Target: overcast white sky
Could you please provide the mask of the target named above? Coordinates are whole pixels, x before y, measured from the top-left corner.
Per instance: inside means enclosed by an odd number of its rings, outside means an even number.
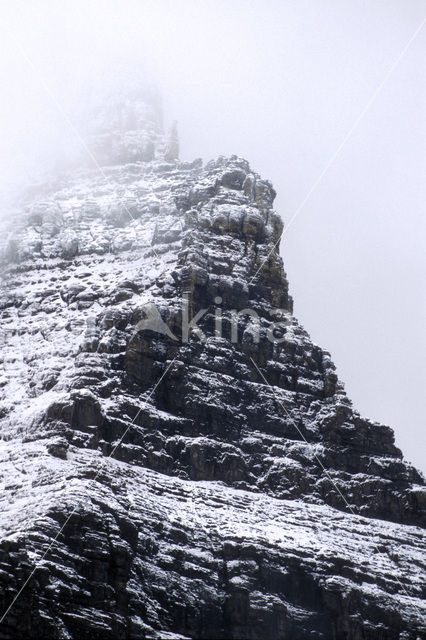
[[[426,199],[426,85],[424,75],[426,24],[418,34],[388,78],[389,71],[426,15],[426,2],[418,0],[366,0],[160,1],[15,1],[0,4],[1,55],[0,60],[0,168],[4,190],[28,180],[79,143],[46,89],[46,85],[73,121],[92,85],[102,86],[103,78],[116,71],[131,76],[135,68],[155,79],[163,92],[166,120],[178,119],[183,160],[236,153],[247,158],[255,171],[272,181],[278,193],[276,208],[286,222],[291,219],[385,78],[385,83],[284,237],[281,248],[298,317],[315,341],[330,351],[357,409],[363,414],[391,425],[406,457],[425,471],[425,316],[424,203]]]

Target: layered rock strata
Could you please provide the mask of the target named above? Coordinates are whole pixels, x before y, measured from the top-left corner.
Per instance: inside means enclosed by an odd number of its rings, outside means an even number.
[[[100,166],[73,171],[30,194],[5,231],[2,250],[1,333],[2,346],[0,471],[3,483],[0,547],[1,611],[5,612],[29,576],[28,582],[0,624],[0,638],[107,639],[119,638],[204,639],[415,639],[425,637],[424,614],[425,491],[423,478],[402,456],[390,428],[361,417],[348,398],[328,353],[313,343],[296,319],[278,246],[283,224],[273,208],[273,186],[258,176],[244,159],[233,156],[208,163],[179,161],[176,131],[164,137],[158,112],[151,106],[124,103],[90,139]]]

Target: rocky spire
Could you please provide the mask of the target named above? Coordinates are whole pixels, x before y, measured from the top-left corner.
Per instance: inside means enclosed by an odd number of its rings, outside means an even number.
[[[283,264],[277,249],[283,224],[273,207],[275,190],[240,157],[220,158],[207,164],[178,162],[176,131],[165,146],[157,109],[138,99],[106,101],[92,140],[104,164],[100,171],[80,169],[28,203],[3,257],[0,302],[3,371],[0,380],[1,445],[0,450],[0,611],[3,640],[51,638],[58,640],[130,638],[196,640],[305,640],[413,640],[425,636],[424,567],[425,482],[395,445],[392,429],[359,416],[346,394],[329,354],[314,343],[295,317]]]
[[[172,124],[168,137],[167,142],[165,153],[165,160],[169,162],[179,159],[179,142],[177,126],[177,122],[175,120]]]

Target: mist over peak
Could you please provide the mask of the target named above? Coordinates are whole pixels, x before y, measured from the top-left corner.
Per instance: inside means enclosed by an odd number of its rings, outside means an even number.
[[[107,95],[126,96],[133,86],[157,86],[162,96],[165,132],[175,118],[179,121],[180,155],[183,160],[238,155],[249,159],[254,169],[271,179],[278,193],[275,208],[287,223],[305,199],[422,21],[424,3],[398,1],[343,4],[330,0],[319,3],[308,1],[235,2],[102,1],[61,3],[50,0],[2,3],[0,18],[3,38],[0,78],[4,98],[0,101],[0,217],[13,216],[13,201],[20,198],[24,188],[51,180],[62,171],[83,162],[95,166],[81,142],[87,136],[93,105],[108,103]],[[317,341],[330,347],[359,405],[373,417],[396,425],[396,434],[408,447],[407,454],[420,465],[418,439],[422,436],[424,407],[420,405],[425,358],[417,356],[418,342],[412,336],[423,335],[423,259],[425,140],[424,127],[425,91],[419,77],[425,35],[423,29],[413,41],[328,170],[306,202],[300,215],[283,237],[283,250],[300,314]],[[400,370],[413,372],[404,392],[400,394]],[[354,352],[348,353],[348,331],[354,343]],[[373,374],[367,378],[361,373],[365,365]]]

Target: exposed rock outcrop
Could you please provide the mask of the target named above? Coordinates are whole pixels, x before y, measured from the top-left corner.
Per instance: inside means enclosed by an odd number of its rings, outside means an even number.
[[[138,101],[117,108],[109,130],[99,124],[90,142],[102,167],[63,175],[53,189],[32,196],[4,236],[1,299],[2,378],[0,471],[3,483],[0,546],[1,613],[0,638],[111,639],[115,638],[286,639],[409,640],[424,637],[424,553],[425,481],[395,447],[392,429],[360,417],[347,397],[328,353],[313,343],[296,319],[278,246],[283,223],[273,209],[275,191],[238,156],[206,164],[179,162],[176,131],[166,140],[156,108]],[[28,583],[8,610],[28,576]]]

